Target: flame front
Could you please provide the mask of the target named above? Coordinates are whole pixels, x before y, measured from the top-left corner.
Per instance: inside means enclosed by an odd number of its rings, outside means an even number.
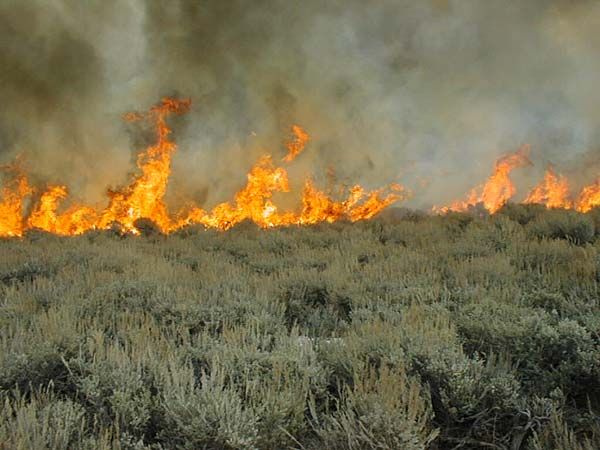
[[[272,203],[271,199],[274,192],[288,192],[289,188],[287,172],[282,168],[274,167],[270,156],[263,156],[248,173],[246,186],[235,195],[235,203],[222,203],[218,205],[210,212],[195,220],[207,226],[226,230],[245,220],[250,220],[263,228],[293,224],[292,215],[278,213],[277,207]]]
[[[171,158],[176,149],[176,144],[168,139],[171,131],[166,122],[166,117],[171,113],[181,114],[188,111],[191,103],[189,100],[180,100],[165,98],[161,104],[157,105],[150,110],[149,117],[155,120],[157,140],[155,144],[139,154],[137,160],[137,165],[141,173],[125,188],[119,191],[109,192],[110,202],[102,214],[98,224],[98,228],[107,228],[113,223],[117,223],[126,231],[136,233],[134,222],[141,218],[150,218],[164,232],[169,232],[172,228],[171,220],[163,200],[165,195],[171,170]],[[130,121],[141,119],[145,117],[138,114],[128,114],[125,118]]]
[[[5,172],[7,180],[2,188],[0,192],[0,236],[12,237],[22,235],[25,229],[25,224],[23,220],[23,213],[25,198],[33,192],[29,184],[25,175],[17,165],[0,167]]]
[[[570,190],[568,181],[564,176],[555,173],[552,167],[549,167],[544,176],[544,180],[532,189],[523,203],[528,204],[542,204],[549,208],[558,208],[571,209],[574,203],[570,200]]]
[[[514,169],[532,164],[528,157],[530,146],[524,145],[515,152],[510,154],[505,155],[496,161],[494,171],[485,184],[474,189],[469,193],[466,200],[454,202],[451,205],[443,207],[435,207],[434,210],[439,212],[458,211],[456,212],[464,211],[481,203],[489,213],[495,213],[508,201],[515,195],[516,191],[515,185],[510,178],[510,174]]]
[[[27,198],[35,191],[30,187],[25,175],[15,166],[6,169],[9,179],[0,192],[0,236],[21,236],[27,229],[39,229],[61,235],[76,235],[92,229],[108,229],[116,224],[122,232],[137,234],[136,221],[143,218],[151,219],[164,234],[192,224],[201,224],[207,227],[226,230],[243,221],[249,220],[263,228],[291,225],[307,225],[325,221],[331,222],[344,219],[354,222],[372,217],[393,203],[405,197],[404,190],[400,185],[395,185],[369,192],[358,185],[351,188],[345,200],[337,201],[324,192],[317,189],[310,178],[306,180],[301,200],[302,208],[298,211],[280,212],[272,198],[275,192],[285,193],[290,191],[287,170],[282,167],[276,167],[270,155],[262,156],[248,173],[246,186],[235,194],[234,201],[221,203],[208,212],[197,206],[192,206],[187,213],[174,217],[170,215],[164,200],[171,172],[171,160],[177,145],[169,138],[171,131],[166,121],[170,114],[183,114],[189,110],[191,101],[166,98],[147,113],[128,113],[124,120],[133,121],[147,119],[154,121],[156,129],[156,143],[140,153],[137,159],[138,174],[124,188],[108,191],[109,201],[107,207],[102,210],[83,205],[74,205],[59,214],[60,203],[68,197],[68,189],[62,185],[51,185],[40,193],[27,218],[23,215]],[[291,131],[293,138],[286,145],[288,153],[283,159],[286,163],[292,162],[305,148],[310,139],[309,134],[298,125],[293,125]]]
[[[530,203],[541,204],[549,208],[573,209],[584,213],[589,211],[595,207],[600,206],[600,177],[593,183],[582,188],[577,196],[573,199],[570,190],[568,181],[563,175],[555,173],[551,166],[545,174],[544,180],[531,191],[523,203]]]
[[[262,156],[249,171],[245,186],[235,194],[233,201],[220,203],[208,211],[192,204],[188,211],[174,216],[170,214],[164,200],[171,172],[171,161],[177,146],[170,138],[171,130],[167,123],[168,115],[187,113],[191,104],[189,100],[165,98],[146,113],[130,113],[124,116],[127,121],[153,120],[156,130],[156,143],[138,154],[137,163],[138,173],[122,188],[108,191],[108,205],[103,209],[75,203],[59,213],[61,203],[68,198],[68,187],[59,184],[50,185],[40,192],[32,187],[18,162],[9,166],[0,167],[4,182],[0,190],[0,237],[17,237],[32,229],[39,229],[60,235],[77,235],[92,229],[106,229],[116,226],[121,232],[138,234],[137,219],[148,218],[165,234],[189,225],[200,224],[208,228],[227,230],[244,221],[251,221],[263,228],[293,225],[305,225],[342,220],[354,222],[371,218],[392,204],[408,197],[407,191],[397,183],[370,192],[357,184],[333,196],[318,188],[311,177],[306,178],[297,210],[281,211],[272,199],[275,193],[290,193],[289,175],[285,167],[276,167],[270,154]],[[464,211],[479,204],[493,214],[516,195],[516,188],[510,176],[514,169],[532,164],[528,157],[529,147],[523,146],[518,151],[504,156],[496,161],[493,173],[484,184],[472,190],[465,200],[455,202],[446,207],[434,207],[436,212]],[[600,177],[591,184],[582,188],[577,196],[570,196],[568,180],[549,167],[543,180],[528,193],[523,203],[538,203],[550,208],[571,208],[585,213],[600,205]],[[286,143],[287,155],[282,159],[286,164],[294,161],[305,149],[311,137],[302,127],[294,124],[291,128],[292,138]]]
[[[30,215],[27,221],[27,227],[40,229],[61,235],[73,235],[80,234],[95,226],[97,219],[97,214],[94,209],[86,206],[80,206],[74,205],[62,214],[58,215],[57,211],[60,201],[67,197],[68,193],[66,186],[51,186],[42,194],[36,207]]]
[[[527,157],[528,147],[524,146],[515,153],[504,156],[496,162],[494,173],[488,180],[484,186],[472,190],[466,200],[456,202],[444,207],[434,207],[434,212],[445,213],[452,211],[465,211],[478,204],[482,204],[488,212],[493,213],[499,210],[506,202],[514,197],[516,193],[516,189],[509,177],[510,173],[516,168],[532,164]],[[548,167],[543,180],[530,191],[522,203],[527,204],[540,204],[550,208],[574,209],[580,212],[587,212],[594,208],[600,206],[600,177],[593,183],[582,188],[580,192],[575,198],[571,195],[568,179],[562,175],[555,172],[554,167]]]
[[[600,177],[594,183],[590,185],[583,188],[580,193],[575,203],[577,210],[581,212],[587,212],[596,207],[600,206]]]

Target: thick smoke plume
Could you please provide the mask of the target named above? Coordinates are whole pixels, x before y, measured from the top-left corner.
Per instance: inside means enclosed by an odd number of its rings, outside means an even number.
[[[413,207],[442,203],[460,195],[479,180],[484,180],[498,155],[530,143],[535,167],[523,170],[524,188],[540,177],[547,163],[590,182],[600,163],[600,91],[596,75],[600,72],[600,2],[593,0],[530,0],[526,1],[482,0],[304,0],[153,1],[149,0],[5,0],[0,7],[0,164],[21,154],[39,182],[56,181],[68,184],[75,196],[89,200],[100,199],[106,186],[124,182],[133,165],[133,151],[146,143],[144,132],[121,121],[123,112],[145,109],[166,94],[192,97],[192,113],[174,123],[179,150],[175,158],[171,189],[172,202],[186,196],[210,205],[229,198],[244,182],[244,174],[260,153],[267,151],[283,155],[282,145],[292,123],[300,123],[312,134],[311,148],[298,162],[300,171],[321,173],[324,183],[328,168],[334,168],[339,182],[350,180],[375,186],[399,180],[415,191]]]

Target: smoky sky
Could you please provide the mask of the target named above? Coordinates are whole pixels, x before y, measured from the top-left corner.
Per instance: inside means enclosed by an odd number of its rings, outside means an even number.
[[[415,191],[410,205],[423,206],[452,199],[486,177],[498,155],[531,143],[534,166],[518,173],[524,189],[535,182],[549,162],[582,183],[597,176],[600,156],[600,3],[592,0],[487,0],[329,0],[257,0],[253,1],[147,0],[4,0],[0,7],[0,164],[22,154],[36,181],[67,183],[76,197],[97,201],[106,187],[126,182],[141,142],[139,127],[121,121],[124,112],[147,109],[166,94],[191,98],[194,106],[188,115],[171,120],[179,149],[174,158],[170,195],[195,198],[208,206],[229,198],[245,181],[245,173],[260,154],[267,152],[281,158],[291,123],[304,126],[314,139],[290,171],[299,178],[313,172],[318,182],[331,167],[341,183],[360,182],[371,188],[397,181]]]

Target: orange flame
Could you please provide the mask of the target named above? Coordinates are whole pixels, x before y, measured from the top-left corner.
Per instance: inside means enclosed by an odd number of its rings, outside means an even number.
[[[596,207],[600,207],[600,177],[595,182],[590,185],[583,188],[580,193],[576,201],[575,200],[576,209],[581,212],[587,212]]]
[[[283,161],[290,162],[294,160],[304,149],[307,143],[310,139],[309,134],[302,128],[298,125],[292,125],[292,134],[294,135],[294,139],[288,142],[286,146],[288,150],[288,154],[283,158]]]
[[[503,156],[496,161],[493,173],[484,185],[474,189],[469,193],[466,200],[455,202],[448,206],[444,207],[434,207],[434,211],[438,212],[459,211],[465,211],[481,203],[489,213],[494,213],[500,209],[503,205],[515,195],[516,191],[514,184],[510,178],[510,174],[514,169],[532,164],[528,157],[530,146],[524,145],[515,152]]]
[[[17,165],[0,167],[1,170],[5,172],[8,179],[0,191],[0,237],[6,237],[21,236],[26,228],[22,217],[25,199],[32,191],[25,175]]]
[[[528,147],[522,147],[518,152],[503,157],[497,161],[494,173],[484,186],[472,190],[466,200],[454,202],[450,206],[433,208],[434,212],[443,213],[451,211],[465,211],[481,202],[491,214],[497,211],[515,194],[516,190],[508,175],[515,168],[531,164],[527,156]],[[574,200],[570,193],[570,187],[567,178],[555,172],[553,167],[548,167],[543,180],[530,191],[522,204],[540,204],[550,208],[574,209],[580,212],[587,212],[596,207],[600,207],[600,177],[593,183],[581,189],[580,193]]]
[[[569,190],[569,185],[568,181],[564,176],[555,173],[550,166],[545,175],[544,180],[533,189],[523,203],[535,203],[542,204],[549,208],[558,208],[569,209],[573,208],[580,212],[587,212],[596,207],[600,206],[600,178],[590,185],[583,187],[575,200],[572,200]]]
[[[97,214],[94,209],[86,206],[80,206],[74,205],[62,214],[56,214],[60,201],[66,198],[68,194],[66,186],[50,186],[41,196],[38,204],[29,217],[27,221],[28,228],[36,228],[61,235],[75,235],[80,234],[95,226],[97,219]]]
[[[314,224],[324,221],[332,223],[345,217],[352,222],[369,219],[393,203],[405,197],[404,188],[397,184],[391,184],[389,187],[369,192],[365,192],[361,186],[357,185],[350,188],[347,199],[343,201],[335,201],[326,194],[315,187],[312,180],[308,179],[305,183],[302,201],[303,207],[300,216],[296,218],[294,223],[303,225]]]
[[[276,206],[272,203],[271,198],[274,192],[289,192],[287,172],[282,168],[274,168],[271,156],[262,156],[247,175],[247,185],[235,195],[235,205],[226,202],[218,205],[209,213],[195,220],[207,226],[226,230],[245,220],[250,220],[264,228],[274,226],[292,224],[292,219],[286,215],[279,215]]]
[[[573,205],[570,199],[570,190],[568,181],[564,176],[555,173],[553,168],[549,167],[545,173],[544,180],[532,189],[523,203],[528,204],[542,204],[549,208],[559,208],[570,209]]]
[[[136,221],[143,218],[151,219],[163,233],[169,233],[189,224],[201,224],[208,227],[226,230],[247,219],[264,228],[289,225],[302,225],[345,219],[352,221],[369,219],[391,204],[405,196],[402,186],[395,185],[369,192],[357,185],[351,188],[346,200],[336,201],[314,187],[311,179],[306,180],[302,198],[302,209],[297,212],[280,212],[272,198],[275,192],[289,192],[288,172],[283,168],[274,166],[272,159],[269,155],[262,156],[247,174],[247,185],[235,195],[233,203],[225,202],[217,205],[209,213],[197,206],[192,206],[188,212],[175,217],[169,215],[164,199],[171,171],[171,159],[176,149],[175,143],[169,139],[171,131],[166,122],[167,115],[185,113],[190,109],[191,101],[166,98],[147,113],[130,113],[125,115],[125,120],[132,121],[144,119],[155,120],[157,142],[140,153],[137,159],[138,173],[125,188],[108,191],[109,201],[108,206],[100,212],[89,206],[73,205],[62,213],[58,213],[60,202],[68,197],[68,189],[61,185],[49,186],[40,196],[27,218],[23,217],[24,201],[33,191],[23,173],[11,168],[12,177],[1,191],[0,216],[0,236],[21,236],[25,230],[35,228],[61,235],[76,235],[91,229],[106,229],[116,224],[124,232],[137,234]],[[283,160],[290,163],[303,151],[310,137],[300,126],[294,124],[292,128],[293,140],[287,143],[288,154]]]
[[[103,211],[98,224],[98,228],[107,228],[114,222],[118,222],[125,231],[136,232],[134,223],[137,219],[144,218],[152,219],[163,232],[168,232],[173,228],[163,200],[166,190],[171,170],[171,158],[176,149],[175,143],[168,139],[171,130],[166,123],[166,117],[171,113],[181,114],[189,111],[191,100],[180,100],[165,98],[161,103],[153,107],[148,115],[156,121],[157,143],[138,155],[137,165],[141,172],[128,186],[121,190],[109,192],[110,200],[109,206]],[[130,113],[124,118],[130,121],[142,119],[143,115]]]
[[[330,222],[346,219],[352,222],[369,219],[402,197],[403,187],[394,183],[390,187],[368,192],[358,185],[351,188],[346,200],[336,201],[324,192],[317,189],[310,178],[306,180],[302,198],[302,209],[299,213],[289,212],[280,213],[271,199],[274,192],[289,192],[288,174],[284,168],[275,168],[270,156],[263,156],[250,172],[246,186],[235,195],[235,206],[225,202],[216,206],[210,213],[197,217],[194,221],[209,227],[228,229],[244,220],[250,220],[263,228],[290,225],[309,225],[325,221]]]

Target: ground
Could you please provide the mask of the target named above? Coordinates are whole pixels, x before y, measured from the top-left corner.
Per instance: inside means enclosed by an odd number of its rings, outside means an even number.
[[[533,206],[509,205],[492,217],[477,212],[436,216],[401,210],[366,222],[261,230],[247,223],[225,233],[191,228],[166,237],[145,226],[143,236],[121,236],[109,230],[66,239],[33,231],[23,238],[0,241],[0,449],[178,449],[471,449],[600,449],[600,212],[549,211]]]

